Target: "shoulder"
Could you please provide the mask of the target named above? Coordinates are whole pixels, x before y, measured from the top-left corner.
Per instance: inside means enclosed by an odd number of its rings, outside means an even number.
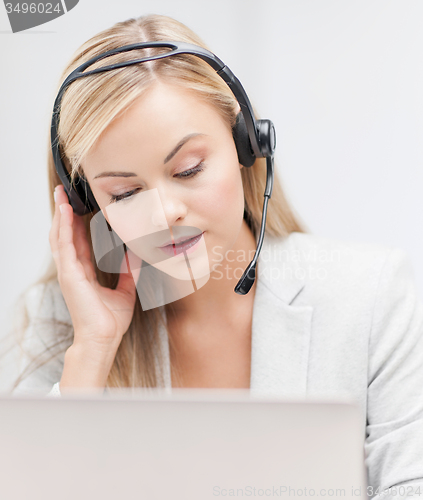
[[[293,233],[292,245],[299,255],[301,264],[323,269],[328,277],[349,278],[355,281],[359,279],[380,281],[382,272],[388,272],[393,268],[398,269],[408,275],[412,275],[412,266],[408,255],[402,248],[367,242],[341,240],[303,233]]]
[[[73,327],[70,315],[68,310],[57,279],[35,284],[26,290],[23,296],[24,301],[22,319],[19,328],[23,346],[28,352],[41,354],[44,350],[48,351],[63,341],[65,342],[73,332]]]
[[[279,252],[284,255],[289,259],[303,264],[310,263],[328,264],[327,267],[349,264],[358,266],[363,263],[370,263],[375,264],[394,248],[378,244],[366,242],[349,241],[326,237],[308,233],[294,232],[285,237],[266,236],[268,248],[271,248],[275,253]]]
[[[72,342],[73,334],[73,328],[71,319],[57,280],[50,281],[31,285],[21,296],[20,304],[16,311],[19,315],[16,325],[16,336],[18,351],[18,377],[13,390],[13,394],[26,393],[47,393],[60,378],[63,367],[64,353]]]
[[[359,302],[374,302],[376,295],[395,286],[410,287],[414,284],[413,268],[407,253],[401,248],[366,242],[348,241],[306,233],[294,232],[285,237],[266,236],[267,240],[264,250],[268,252],[267,258],[274,272],[278,272],[281,282],[286,281],[288,286],[293,281],[304,285],[303,298],[317,303],[324,301],[340,301],[345,305],[346,301]]]
[[[37,283],[31,286],[24,292],[23,297],[28,317],[30,320],[41,319],[54,319],[60,322],[71,324],[71,318],[68,310],[57,279],[54,279],[47,282]]]
[[[294,232],[285,237],[266,236],[267,240],[266,250],[269,251],[269,258],[277,264],[277,261],[288,263],[296,263],[304,269],[319,268],[324,269],[328,274],[345,275],[356,273],[379,273],[387,260],[391,259],[395,262],[400,261],[410,261],[407,253],[399,247],[394,247],[367,242],[349,241],[325,237],[308,233]]]

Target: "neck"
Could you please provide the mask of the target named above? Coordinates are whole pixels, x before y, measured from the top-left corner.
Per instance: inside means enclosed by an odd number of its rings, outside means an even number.
[[[234,252],[237,257],[233,262],[223,259],[216,270],[210,273],[210,277],[207,283],[195,292],[169,305],[167,312],[171,311],[178,320],[185,320],[199,324],[204,324],[217,316],[231,323],[236,320],[236,312],[245,307],[251,308],[255,293],[256,280],[247,295],[243,296],[236,293],[234,289],[244,271],[250,262],[256,248],[256,241],[247,223],[243,220],[240,232],[233,248]],[[244,256],[243,260],[239,260],[238,256]]]

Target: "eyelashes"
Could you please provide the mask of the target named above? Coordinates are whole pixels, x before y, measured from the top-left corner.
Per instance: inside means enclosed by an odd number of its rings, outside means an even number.
[[[205,166],[203,162],[201,162],[195,167],[175,175],[176,178],[188,179],[192,178],[200,172],[204,170]],[[133,195],[141,190],[141,188],[136,188],[136,189],[123,193],[119,195],[111,195],[110,199],[110,203],[115,203],[119,202],[123,200],[127,200],[133,196]]]

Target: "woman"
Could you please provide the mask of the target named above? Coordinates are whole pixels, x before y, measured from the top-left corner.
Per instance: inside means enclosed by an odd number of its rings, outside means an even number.
[[[423,399],[419,391],[423,384],[423,305],[417,298],[408,257],[400,250],[365,244],[344,243],[306,234],[286,201],[276,173],[267,215],[266,234],[257,269],[257,278],[250,292],[242,297],[233,290],[255,251],[260,223],[265,179],[264,159],[259,159],[248,169],[239,162],[232,132],[240,106],[226,83],[206,63],[192,56],[179,56],[133,66],[72,82],[64,95],[61,107],[59,139],[66,163],[74,175],[84,175],[110,226],[122,236],[123,227],[115,227],[113,216],[122,209],[130,217],[141,213],[142,196],[154,191],[162,203],[162,221],[156,220],[157,227],[199,229],[210,268],[198,289],[162,306],[143,310],[135,283],[143,281],[142,255],[129,246],[119,274],[104,272],[97,267],[92,242],[92,213],[79,217],[73,212],[50,157],[49,172],[54,214],[50,240],[54,262],[51,272],[29,293],[30,319],[25,331],[29,354],[40,357],[17,382],[16,390],[41,388],[53,395],[84,387],[94,389],[140,386],[248,388],[252,391],[283,396],[349,397],[361,404],[370,484],[384,489],[399,483],[414,487],[423,482]],[[120,23],[92,38],[79,49],[61,78],[95,55],[136,42],[178,40],[205,47],[201,40],[187,28],[169,17],[152,15]],[[116,55],[116,61],[134,59],[134,53]],[[46,348],[35,347],[37,334]],[[126,242],[149,233],[131,234]],[[50,334],[44,322],[52,320]]]

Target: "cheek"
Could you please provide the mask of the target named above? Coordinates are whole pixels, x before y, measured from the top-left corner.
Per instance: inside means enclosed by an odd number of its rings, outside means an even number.
[[[195,198],[196,212],[204,217],[205,220],[214,220],[220,224],[230,224],[234,219],[243,218],[244,204],[244,196],[241,176],[239,170],[233,169],[231,174],[213,178],[210,182],[208,182],[204,189],[200,190]]]
[[[123,201],[117,203],[113,203],[102,209],[105,216],[112,228],[125,243],[133,242],[137,239],[139,244],[144,242],[146,247],[150,246],[155,247],[164,239],[168,237],[168,229],[165,215],[159,194],[157,189],[152,189],[144,192],[140,192],[132,196],[127,202]]]

